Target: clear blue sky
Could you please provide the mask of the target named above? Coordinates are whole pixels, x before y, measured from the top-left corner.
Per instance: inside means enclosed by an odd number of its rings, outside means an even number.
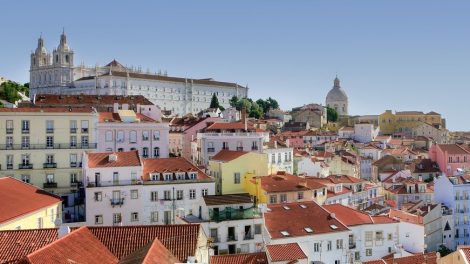
[[[84,61],[86,65],[104,64],[115,58],[124,64],[159,70],[167,70],[169,75],[202,78],[212,77],[218,80],[237,82],[250,87],[250,97],[257,98],[275,97],[284,109],[312,102],[322,103],[337,73],[349,97],[350,114],[378,114],[387,109],[434,111],[442,113],[450,130],[470,130],[470,109],[467,105],[470,97],[470,1],[375,1],[266,1],[233,1],[5,1],[0,7],[0,76],[23,82],[29,81],[29,54],[36,46],[38,36],[42,32],[48,51],[58,44],[60,32],[65,27],[69,43],[74,50],[76,64]]]

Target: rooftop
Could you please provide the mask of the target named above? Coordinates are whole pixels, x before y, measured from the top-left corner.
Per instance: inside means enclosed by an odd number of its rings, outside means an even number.
[[[130,167],[141,166],[141,161],[138,154],[138,151],[129,151],[127,152],[114,152],[92,153],[87,153],[88,159],[88,167],[91,168],[114,167]]]
[[[249,152],[241,151],[235,151],[224,149],[220,151],[214,156],[213,156],[211,160],[215,161],[228,162],[238,158],[248,153]]]
[[[202,180],[211,179],[205,173],[195,166],[190,162],[184,158],[180,157],[175,157],[171,158],[159,158],[143,159],[143,181],[149,181],[151,173],[165,173],[188,172],[196,172],[198,177],[194,180]]]
[[[87,95],[83,94],[79,95],[67,95],[45,94],[36,94],[34,105],[39,106],[58,105],[62,106],[67,105],[65,106],[93,105],[113,105],[114,103],[125,104],[130,104],[137,105],[135,104],[146,105],[155,105],[147,99],[142,95],[132,95],[126,96],[118,95]]]
[[[307,259],[307,257],[300,247],[297,243],[289,243],[285,244],[266,245],[266,250],[270,260],[273,262],[286,261],[298,260],[303,259]]]
[[[261,252],[257,253],[249,253],[241,254],[221,255],[211,256],[210,261],[211,264],[267,264],[269,263],[265,252]]]
[[[379,216],[371,216],[367,214],[362,212],[340,204],[331,204],[322,206],[328,211],[335,214],[335,217],[347,226],[352,226],[370,224],[377,224],[394,223],[399,222],[395,220],[386,216],[383,217]]]
[[[312,201],[313,202],[284,203],[282,204],[272,204],[268,205],[268,210],[264,215],[266,228],[270,236],[274,239],[288,237],[292,237],[339,232],[350,230],[335,218],[326,210],[316,203]]]
[[[454,155],[470,154],[470,152],[468,149],[461,146],[457,144],[437,144],[437,146],[441,151],[446,152],[449,154]]]
[[[206,205],[208,206],[221,205],[240,204],[253,203],[253,201],[249,193],[240,193],[239,194],[235,194],[215,195],[207,195],[203,197]]]
[[[95,112],[94,109],[90,108],[83,108],[69,107],[71,108],[66,107],[48,108],[50,107],[40,108],[36,108],[26,107],[24,108],[0,108],[0,113],[4,112],[11,113],[91,113]]]
[[[60,197],[47,192],[34,186],[10,177],[0,178],[0,223],[4,223],[15,219],[16,218],[53,205],[60,203],[61,201]]]
[[[125,119],[121,117],[120,113],[104,112],[100,112],[99,115],[99,122],[102,123],[128,123],[128,120]],[[152,123],[157,122],[157,121],[145,115],[138,113],[134,113],[135,115],[133,116],[134,122],[138,122],[142,123],[143,122],[148,123]],[[132,111],[133,113],[132,109],[127,111]]]

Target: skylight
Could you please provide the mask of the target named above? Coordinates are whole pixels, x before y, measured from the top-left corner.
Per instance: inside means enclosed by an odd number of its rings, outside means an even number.
[[[335,225],[330,225],[330,227],[334,230],[336,230],[338,227]]]
[[[289,207],[284,205],[283,208],[286,210],[290,210],[290,208]]]
[[[284,236],[289,236],[290,235],[289,232],[285,231],[281,231],[281,234]]]
[[[307,206],[303,204],[301,204],[300,207],[305,209],[306,207],[307,209]]]
[[[313,229],[312,229],[309,227],[305,227],[304,230],[308,233],[313,233]]]

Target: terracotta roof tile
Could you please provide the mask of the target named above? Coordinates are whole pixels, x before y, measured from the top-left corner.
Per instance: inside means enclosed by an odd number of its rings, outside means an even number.
[[[470,152],[465,148],[464,148],[457,144],[437,144],[437,146],[440,150],[444,152],[449,152],[447,153],[453,155],[460,154],[470,154]]]
[[[285,261],[295,260],[306,259],[307,257],[300,247],[297,243],[290,243],[286,244],[282,244],[268,245],[266,246],[267,254],[272,262]]]
[[[197,172],[197,180],[207,180],[211,178],[205,174],[205,173],[195,166],[190,162],[184,158],[180,157],[173,157],[171,158],[152,158],[143,160],[143,172],[142,179],[149,182],[151,173],[161,173],[168,172],[172,173],[179,172]],[[186,177],[190,177],[187,174]]]
[[[93,113],[94,111],[93,109],[89,108],[74,108],[76,107],[70,108],[63,107],[51,108],[47,108],[49,107],[43,108],[34,108],[26,107],[24,108],[0,108],[0,112],[5,112],[26,113],[76,113]]]
[[[88,159],[88,168],[111,167],[130,167],[141,166],[141,161],[138,154],[138,151],[129,151],[127,152],[116,152],[110,153],[112,152],[96,153],[87,153]],[[110,155],[116,155],[117,159],[113,161],[110,161]]]
[[[372,219],[369,215],[345,206],[340,204],[333,204],[329,205],[323,205],[323,209],[324,208],[331,213],[334,213],[337,219],[347,226],[352,226],[368,224],[374,224],[374,223]]]
[[[166,225],[144,226],[123,226],[95,227],[88,227],[93,234],[119,259],[121,259],[127,256],[157,239],[178,259],[185,262],[189,256],[195,256],[200,229],[200,226],[196,224],[187,224],[183,225]]]
[[[291,237],[340,232],[348,230],[349,229],[336,219],[331,217],[330,213],[314,202],[299,202],[296,203],[272,204],[268,205],[269,210],[264,215],[266,228],[270,236],[274,239],[278,238]],[[314,231],[311,233],[307,232],[304,228],[310,228]],[[287,235],[286,236],[281,233],[282,231],[286,231]]]
[[[211,264],[268,264],[268,260],[265,252],[261,252],[257,253],[237,254],[211,256],[210,261]]]
[[[168,263],[182,263],[157,239],[147,245],[136,251],[124,258],[119,261],[119,264],[132,264],[136,263],[151,264],[155,263],[159,264]]]
[[[12,220],[17,217],[54,205],[60,203],[61,201],[60,197],[54,195],[34,186],[10,177],[4,177],[0,179],[0,223],[3,223]]]
[[[463,254],[464,255],[466,260],[468,261],[466,262],[470,262],[470,246],[462,246],[458,248]]]
[[[98,263],[118,263],[118,259],[89,231],[87,227],[82,227],[36,251],[27,255],[26,260],[30,263],[38,264],[59,263]]]
[[[206,128],[206,131],[219,130],[245,130],[245,123],[241,122],[217,122],[211,125]],[[255,129],[252,125],[248,124],[247,127],[248,130],[255,130]]]
[[[418,254],[416,255],[398,258],[384,258],[386,264],[436,264],[437,262],[437,256],[436,252],[432,252],[428,253]]]
[[[122,121],[118,113],[108,112],[100,112],[99,115],[99,122],[102,123],[121,123]],[[136,113],[136,118],[140,121],[138,122],[143,122],[152,123],[157,122],[157,121],[147,116],[140,113]]]
[[[275,174],[276,175],[263,176],[258,178],[261,182],[261,188],[269,193],[278,192],[284,192],[303,191],[308,190],[307,182],[304,178],[292,175],[287,173],[283,175]]]
[[[231,161],[248,153],[249,152],[241,151],[224,150],[220,150],[215,156],[213,156],[211,160],[218,161],[226,162]]]
[[[402,211],[394,209],[391,209],[388,215],[389,217],[397,219],[401,221],[402,221],[414,224],[423,225],[423,218],[420,216],[412,214]]]
[[[215,195],[207,195],[203,197],[204,201],[207,206],[220,205],[237,204],[252,203],[253,201],[249,193],[240,193],[239,194],[235,194]]]
[[[31,230],[22,230],[0,231],[0,263],[16,263],[29,254],[51,243],[57,239],[58,235],[57,229],[35,229]]]

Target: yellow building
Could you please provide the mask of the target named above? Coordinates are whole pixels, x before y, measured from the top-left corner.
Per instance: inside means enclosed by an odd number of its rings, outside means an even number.
[[[77,185],[81,180],[81,170],[80,165],[83,152],[96,149],[95,126],[97,115],[94,110],[87,108],[0,108],[0,176],[10,176],[57,194],[64,194],[69,193],[77,189]]]
[[[267,156],[261,153],[238,151],[223,150],[218,153],[210,160],[208,165],[209,173],[216,181],[216,194],[220,195],[223,194],[229,194],[242,193],[246,192],[244,187],[246,179],[245,175],[249,174],[258,176],[261,175],[268,175],[268,165]]]
[[[327,197],[327,186],[318,182],[313,178],[296,176],[282,172],[278,172],[275,174],[264,176],[257,176],[250,174],[246,174],[245,189],[249,194],[255,198],[256,203],[261,204],[268,204],[285,203],[309,201],[313,200],[320,204],[323,204]]]
[[[62,202],[60,197],[46,192],[31,185],[10,177],[4,177],[0,179],[0,230],[14,230],[27,229],[50,228],[56,227],[57,220],[62,218]]]
[[[418,126],[423,122],[439,127],[445,127],[445,119],[443,119],[439,113],[433,112],[426,113],[419,111],[398,111],[394,114],[391,110],[387,110],[379,116],[379,122],[380,130],[381,134],[390,135],[394,133],[402,133],[411,136],[414,128]]]

